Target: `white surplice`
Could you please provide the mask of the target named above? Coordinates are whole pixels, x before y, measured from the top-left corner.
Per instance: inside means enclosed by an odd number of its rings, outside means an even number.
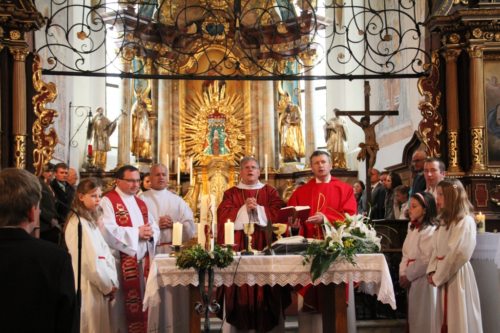
[[[194,237],[195,231],[193,212],[186,202],[179,196],[165,189],[159,191],[151,189],[142,193],[141,197],[147,205],[149,213],[152,215],[155,222],[159,221],[160,216],[169,215],[174,222],[180,222],[183,226],[183,232],[182,241],[185,242]],[[162,244],[166,243],[170,244],[172,241],[172,229],[170,228],[160,230],[160,243]]]
[[[438,288],[437,301],[437,310],[436,331],[439,332],[443,320],[444,308],[445,284],[448,284],[447,313],[448,332],[459,333],[483,333],[479,295],[473,269],[469,261],[476,245],[476,225],[472,216],[467,216],[456,224],[451,224],[448,231],[445,226],[440,226],[436,231],[433,238],[433,250],[427,273],[434,272],[433,281]]]
[[[157,309],[149,309],[150,313],[157,312],[162,315],[156,316],[150,316],[148,326],[158,330],[158,332],[178,333],[189,332],[189,291],[188,287],[179,286],[175,287],[169,286],[162,289],[160,293],[160,303]],[[141,197],[148,207],[148,210],[153,217],[155,221],[159,221],[160,216],[169,215],[174,222],[180,222],[183,226],[183,231],[182,242],[187,241],[193,237],[195,228],[192,210],[182,198],[165,189],[159,191],[152,189],[142,193]],[[158,253],[163,253],[167,252],[164,244],[170,244],[172,241],[172,228],[160,229],[160,242],[161,246],[158,246]],[[152,323],[150,318],[158,318],[158,322]]]
[[[148,210],[148,224],[152,226],[153,232],[153,240],[139,240],[139,227],[144,225],[144,219],[139,207],[134,196],[126,194],[118,188],[115,188],[127,209],[131,218],[132,227],[122,227],[117,224],[113,206],[109,198],[103,197],[100,204],[103,210],[103,227],[101,231],[115,258],[119,279],[121,282],[120,251],[130,256],[137,256],[138,261],[144,263],[142,260],[148,252],[151,261],[154,257],[156,244],[159,238],[159,229],[152,216]],[[118,289],[111,311],[111,316],[115,332],[128,332],[127,326],[123,289]],[[143,296],[145,287],[145,280],[140,278],[141,288],[141,300]],[[138,265],[141,270],[140,275],[143,277],[142,266]]]
[[[402,248],[402,258],[399,271],[399,276],[406,276],[411,283],[410,289],[408,291],[408,313],[409,333],[431,332],[435,324],[436,302],[436,288],[429,284],[427,280],[426,270],[432,254],[432,238],[435,231],[435,226],[429,226],[419,231],[417,227],[412,230],[408,227],[408,232]]]
[[[115,260],[108,245],[103,238],[99,229],[95,224],[81,217],[82,231],[81,270],[81,310],[80,333],[89,333],[112,332],[110,316],[110,305],[109,298],[104,296],[112,291],[112,287],[118,287],[118,281]],[[65,233],[65,241],[72,259],[72,264],[75,275],[75,284],[77,283],[78,269],[78,218],[73,214],[72,217],[68,220]]]

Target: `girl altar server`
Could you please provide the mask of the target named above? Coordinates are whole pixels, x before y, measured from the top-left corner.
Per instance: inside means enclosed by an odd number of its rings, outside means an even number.
[[[469,261],[476,245],[476,224],[472,216],[473,206],[469,201],[465,190],[461,182],[455,179],[449,179],[439,182],[436,191],[436,201],[439,214],[440,224],[433,239],[433,250],[430,262],[427,269],[429,283],[437,287],[437,317],[435,330],[443,332],[464,333],[470,332],[479,333],[483,332],[482,325],[479,295],[473,269]]]
[[[118,283],[115,261],[107,244],[101,234],[99,227],[102,212],[99,204],[102,193],[99,182],[94,178],[88,178],[81,181],[78,185],[72,207],[80,217],[82,226],[81,273],[81,310],[80,333],[88,333],[113,332],[110,326],[111,320],[109,314],[109,304],[113,299]],[[78,218],[73,211],[67,222],[65,232],[65,240],[71,255],[76,284],[78,271]]]
[[[402,251],[403,255],[399,271],[400,276],[399,281],[401,287],[408,288],[408,324],[410,333],[427,332],[432,332],[431,327],[435,326],[436,296],[436,291],[434,287],[428,284],[426,274],[427,266],[431,257],[432,247],[432,237],[436,228],[437,223],[436,218],[437,211],[434,196],[429,193],[416,193],[411,196],[409,204],[409,215],[410,221],[407,235],[403,245]]]

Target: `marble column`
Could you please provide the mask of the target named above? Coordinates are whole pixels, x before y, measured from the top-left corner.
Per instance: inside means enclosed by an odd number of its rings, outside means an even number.
[[[460,129],[459,118],[457,75],[457,59],[461,52],[461,49],[449,49],[445,51],[444,56],[446,60],[446,99],[448,150],[448,173],[453,174],[459,174],[463,172],[459,162],[459,151],[458,146]]]
[[[15,145],[14,150],[14,167],[21,169],[26,168],[26,149],[27,127],[27,121],[26,114],[27,110],[26,99],[26,79],[25,62],[28,51],[24,48],[17,48],[11,47],[10,51],[14,58],[13,71],[13,111],[12,126],[13,140]]]
[[[486,166],[485,168],[486,157],[484,153],[486,145],[485,138],[485,113],[484,90],[483,56],[483,46],[473,45],[467,48],[470,59],[470,80],[469,84],[470,90],[470,112],[471,122],[470,126],[471,132],[471,140],[472,164],[470,172],[475,173],[482,173],[487,171]]]
[[[172,116],[172,100],[171,96],[172,84],[172,80],[160,80],[158,84],[158,146],[159,150],[158,161],[168,167],[170,175],[173,170],[171,161],[174,159],[170,148],[171,144]],[[160,70],[160,74],[165,74],[163,70]],[[166,159],[168,155],[169,160]]]
[[[121,108],[126,114],[120,120],[118,127],[118,144],[117,167],[119,167],[130,163],[131,137],[131,96],[133,96],[131,89],[131,79],[127,78],[122,79],[121,92]],[[123,52],[121,59],[122,71],[125,73],[129,72],[131,68],[131,61],[133,57],[133,51],[126,48]]]
[[[152,109],[148,116],[149,123],[151,130],[151,159],[154,164],[158,162],[158,79],[148,79],[151,89],[151,93]],[[146,60],[145,73],[148,74],[153,74],[152,60],[149,56]]]
[[[315,110],[314,99],[314,81],[310,80],[306,80],[304,90],[305,91],[304,108],[303,107],[305,118],[305,153],[306,159],[305,164],[309,165],[308,157],[316,150],[316,143],[314,129]]]
[[[262,81],[260,85],[262,102],[262,126],[258,131],[263,134],[260,139],[263,145],[262,156],[258,156],[263,167],[264,165],[265,154],[267,155],[268,165],[268,172],[272,172],[278,166],[274,164],[275,158],[275,125],[274,112],[275,114],[274,101],[274,86],[273,81]]]

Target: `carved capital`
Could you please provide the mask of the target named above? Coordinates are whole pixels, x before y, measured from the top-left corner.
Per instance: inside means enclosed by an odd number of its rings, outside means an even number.
[[[447,49],[444,53],[443,51],[443,56],[444,56],[447,63],[452,62],[456,62],[458,57],[460,54],[462,50],[460,49]]]
[[[461,40],[461,35],[457,33],[451,33],[451,34],[444,36],[443,44],[447,45],[448,44],[459,44]]]
[[[15,61],[19,61],[23,62],[25,61],[27,56],[29,53],[28,49],[23,47],[24,48],[14,47],[10,47],[9,49],[14,58]]]
[[[470,58],[483,58],[483,47],[478,45],[473,45],[469,47],[468,46],[467,51],[468,53]]]
[[[484,134],[485,130],[484,127],[471,128],[471,138],[472,160],[472,172],[482,172],[486,171],[485,163],[484,146]]]

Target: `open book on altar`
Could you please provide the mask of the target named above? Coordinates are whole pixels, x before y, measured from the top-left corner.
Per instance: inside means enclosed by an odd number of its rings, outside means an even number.
[[[283,223],[287,224],[294,221],[298,218],[300,221],[300,223],[304,223],[307,219],[309,217],[310,211],[310,207],[308,206],[286,206],[288,207],[281,208],[281,209],[278,215],[277,222],[278,223]]]

